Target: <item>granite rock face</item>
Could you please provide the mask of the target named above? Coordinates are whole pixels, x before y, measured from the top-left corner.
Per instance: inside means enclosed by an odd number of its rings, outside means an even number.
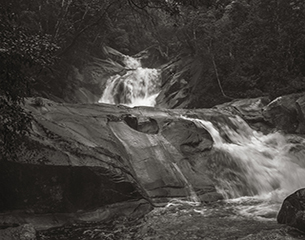
[[[0,198],[1,206],[1,211],[19,209],[25,209],[33,213],[60,212],[72,212],[89,209],[132,199],[146,198],[153,204],[165,204],[170,198],[177,197],[187,198],[196,193],[206,201],[220,198],[216,191],[213,181],[209,176],[208,162],[204,159],[213,146],[212,138],[206,130],[198,128],[193,122],[179,118],[183,111],[177,110],[160,110],[152,108],[132,108],[102,104],[62,104],[43,99],[37,100],[29,98],[25,107],[34,117],[31,134],[18,153],[18,159],[14,162],[1,162],[1,181],[0,185],[2,193]],[[212,115],[214,111],[199,110],[197,115]]]
[[[278,223],[285,224],[290,225],[288,226],[294,227],[305,233],[305,188],[302,188],[297,191],[289,196],[285,199],[279,212],[277,218]]]

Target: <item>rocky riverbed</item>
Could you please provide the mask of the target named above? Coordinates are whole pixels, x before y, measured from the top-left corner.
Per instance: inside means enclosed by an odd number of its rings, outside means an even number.
[[[162,239],[166,240],[175,239],[179,240],[190,239],[218,239],[231,240],[235,239],[252,240],[283,239],[287,240],[300,239],[305,239],[305,236],[300,232],[284,225],[279,225],[274,218],[265,218],[247,217],[237,212],[236,204],[221,202],[216,202],[209,204],[195,206],[194,203],[177,200],[173,200],[167,206],[156,208],[142,218],[118,218],[114,220],[105,222],[86,223],[69,225],[62,227],[38,232],[37,239],[45,240],[84,239],[127,240],[141,239],[142,240]]]
[[[224,197],[256,196],[268,191],[276,193],[285,190],[277,199],[283,200],[290,193],[303,187],[305,146],[304,141],[304,111],[304,94],[296,94],[282,97],[272,102],[265,98],[238,100],[209,109],[162,109],[147,107],[131,108],[119,105],[97,104],[65,104],[39,98],[26,100],[25,109],[33,115],[32,132],[17,154],[18,158],[10,162],[1,161],[1,206],[0,223],[4,231],[17,227],[29,224],[37,231],[40,239],[62,239],[65,234],[71,239],[130,239],[215,239],[234,239],[238,238],[251,239],[282,239],[300,238],[298,234],[276,223],[276,215],[281,206],[279,201],[275,210],[245,216],[238,211],[243,204],[223,202]],[[303,204],[296,208],[296,219],[302,223]],[[166,206],[174,199],[195,203],[195,207],[181,202]],[[292,219],[282,222],[295,226],[300,226],[288,223]],[[261,163],[264,168],[255,168]],[[260,215],[264,219],[256,219]]]

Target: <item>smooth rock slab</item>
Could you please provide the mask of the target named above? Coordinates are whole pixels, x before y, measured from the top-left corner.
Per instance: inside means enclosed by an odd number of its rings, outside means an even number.
[[[185,110],[167,110],[145,107],[130,108],[123,106],[118,106],[103,104],[60,104],[43,99],[39,105],[35,104],[35,100],[29,99],[26,104],[26,109],[32,112],[35,119],[33,123],[33,132],[30,137],[30,141],[19,155],[18,163],[52,166],[80,167],[89,168],[92,172],[100,168],[106,170],[105,176],[120,182],[129,183],[135,187],[135,191],[157,203],[163,202],[166,204],[168,199],[178,197],[188,197],[193,194],[190,185],[200,195],[216,191],[213,182],[207,174],[206,160],[202,159],[203,155],[211,150],[213,143],[212,138],[206,130],[199,128],[192,122],[181,119],[180,115],[185,114]],[[207,111],[203,109],[202,115],[213,115],[219,112],[218,110]],[[124,193],[118,188],[113,186],[113,192]]]

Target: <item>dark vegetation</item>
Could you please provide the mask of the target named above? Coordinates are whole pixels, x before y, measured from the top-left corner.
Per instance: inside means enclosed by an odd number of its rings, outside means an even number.
[[[45,96],[51,94],[61,99],[77,84],[68,77],[72,66],[80,67],[93,58],[106,59],[107,55],[104,50],[104,46],[109,46],[125,54],[131,55],[153,45],[158,47],[164,56],[171,60],[170,72],[179,79],[183,79],[189,84],[189,93],[193,97],[189,107],[207,107],[236,98],[267,96],[274,98],[281,95],[305,90],[305,4],[303,0],[192,0],[188,1],[176,0],[52,0],[2,0],[0,6],[0,140],[2,155],[13,155],[15,145],[19,145],[29,126],[30,117],[20,106],[26,96]]]

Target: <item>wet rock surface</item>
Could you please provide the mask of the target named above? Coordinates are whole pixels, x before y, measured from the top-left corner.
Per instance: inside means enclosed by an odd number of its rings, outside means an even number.
[[[277,219],[278,223],[285,224],[290,225],[288,226],[294,227],[305,233],[305,188],[299,190],[287,197],[284,201],[277,217]]]

